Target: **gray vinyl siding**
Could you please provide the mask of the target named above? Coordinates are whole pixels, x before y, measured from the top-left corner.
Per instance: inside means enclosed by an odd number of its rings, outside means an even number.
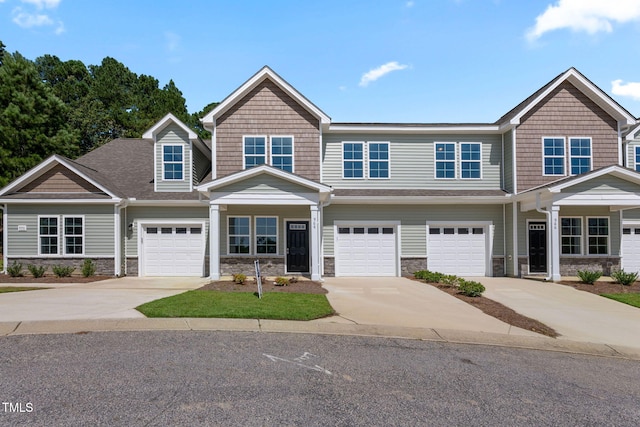
[[[401,257],[426,257],[426,228],[427,222],[434,221],[471,222],[481,222],[490,221],[494,226],[493,256],[504,255],[504,240],[503,205],[436,205],[426,206],[404,205],[330,205],[324,209],[323,232],[324,256],[334,256],[334,221],[400,221]]]
[[[188,134],[176,124],[170,124],[158,134],[155,145],[155,149],[156,169],[155,174],[156,190],[160,192],[176,192],[191,191],[192,179],[192,168],[191,164],[192,158],[191,144],[188,138]],[[163,145],[183,145],[183,180],[164,180],[163,173]]]
[[[206,175],[210,169],[211,161],[198,149],[193,145],[193,162],[192,166],[193,184],[198,185]]]
[[[8,243],[7,254],[12,257],[21,256],[38,257],[38,216],[59,216],[59,226],[62,227],[62,216],[84,216],[84,257],[98,256],[97,257],[113,256],[115,252],[114,207],[110,205],[22,205],[10,205],[8,209],[8,218],[5,230],[8,235]],[[26,225],[27,230],[23,232],[17,231],[19,225]],[[60,234],[59,244],[62,244],[62,234]]]
[[[166,220],[167,225],[177,221],[200,221],[204,220],[205,224],[204,232],[206,233],[208,242],[209,212],[207,206],[199,207],[156,207],[158,206],[148,207],[133,206],[126,208],[127,224],[133,224],[132,230],[127,232],[125,242],[127,257],[138,257],[138,223],[147,220]],[[208,244],[207,245],[207,255],[208,253]]]
[[[307,193],[314,192],[314,190],[308,188],[273,176],[263,174],[257,177],[254,177],[216,189],[216,192],[227,193],[227,192],[240,193],[264,193],[269,194],[302,193]]]
[[[501,135],[387,135],[365,134],[331,134],[323,134],[323,182],[336,188],[417,188],[440,189],[501,189],[501,170],[502,148]],[[434,142],[482,142],[482,179],[435,179]],[[342,141],[383,142],[389,142],[390,158],[390,179],[368,179],[367,154],[366,143],[364,156],[365,170],[363,179],[342,179],[342,145]],[[458,146],[457,153],[460,155]]]
[[[632,182],[608,175],[606,175],[581,183],[580,183],[563,190],[563,193],[601,194],[605,194],[636,193],[638,189],[638,185]]]
[[[512,193],[514,192],[514,188],[513,161],[513,143],[512,132],[510,131],[503,134],[504,142],[504,188],[507,192]]]
[[[631,210],[627,210],[623,211],[623,216],[624,220],[640,220],[640,209],[629,209]]]

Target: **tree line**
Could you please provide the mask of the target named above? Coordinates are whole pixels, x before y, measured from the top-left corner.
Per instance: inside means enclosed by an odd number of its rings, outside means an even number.
[[[203,129],[199,120],[218,103],[211,103],[198,113],[188,113],[185,100],[181,92],[172,80],[161,88],[157,79],[151,76],[134,73],[123,64],[110,57],[105,57],[99,65],[86,65],[78,60],[61,61],[57,56],[47,54],[32,61],[17,53],[8,53],[4,44],[0,40],[0,188],[4,186],[52,154],[59,154],[73,159],[113,139],[123,137],[141,137],[142,133],[169,112],[173,114],[193,129],[203,138],[209,138],[210,134]]]

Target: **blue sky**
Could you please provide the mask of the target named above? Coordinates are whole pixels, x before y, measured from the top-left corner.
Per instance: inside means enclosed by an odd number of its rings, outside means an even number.
[[[184,95],[190,112],[199,111],[206,103],[222,100],[264,65],[268,65],[337,122],[415,122],[420,123],[493,122],[547,82],[573,65],[635,116],[640,116],[640,0],[330,0],[316,1],[254,0],[107,0],[0,0],[0,39],[11,53],[17,51],[31,60],[48,53],[65,60],[76,59],[86,64],[98,64],[106,55],[115,58],[136,73],[155,76],[163,86],[172,78]]]

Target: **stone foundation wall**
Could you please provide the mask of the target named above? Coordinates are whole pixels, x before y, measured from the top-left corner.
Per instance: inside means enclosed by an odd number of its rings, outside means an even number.
[[[137,276],[139,275],[138,270],[138,258],[136,257],[128,257],[126,260],[126,275],[131,276]]]
[[[323,276],[330,277],[334,277],[335,275],[335,258],[333,257],[324,257],[324,269]]]
[[[560,257],[560,272],[561,276],[576,276],[578,270],[584,270],[601,271],[606,276],[610,275],[612,271],[620,269],[621,263],[621,258],[617,256],[604,256],[600,257],[596,256],[590,256],[586,257]],[[530,274],[528,268],[528,257],[518,257],[520,271],[518,272],[520,277]]]
[[[53,276],[52,266],[60,265],[61,266],[72,266],[76,269],[72,272],[72,276],[82,276],[82,268],[85,258],[8,258],[8,266],[11,266],[15,262],[22,264],[23,268],[23,274],[30,275],[28,268],[29,265],[43,266],[46,268],[45,275],[49,276]],[[115,272],[114,258],[86,258],[91,259],[96,266],[96,275],[109,276],[113,276]]]
[[[427,257],[414,257],[410,258],[408,257],[406,258],[401,258],[401,276],[413,277],[414,272],[427,269]]]
[[[229,276],[241,273],[247,276],[255,276],[255,269],[254,262],[256,258],[252,257],[221,257],[220,262],[220,274],[223,276]],[[256,259],[260,260],[260,272],[263,277],[270,276],[283,276],[285,273],[285,257],[260,257]]]
[[[493,277],[504,277],[506,273],[505,264],[505,258],[503,257],[493,257],[492,262],[492,273]]]

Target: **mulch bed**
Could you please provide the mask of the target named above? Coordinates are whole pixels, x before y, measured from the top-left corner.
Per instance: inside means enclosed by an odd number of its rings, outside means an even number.
[[[262,286],[263,293],[274,292],[304,293],[313,294],[325,294],[329,292],[322,287],[320,283],[308,280],[300,280],[285,286],[278,286],[273,281],[265,280]],[[228,292],[257,292],[257,284],[254,280],[250,280],[241,285],[231,281],[219,281],[211,282],[198,289],[200,290],[212,290]]]
[[[569,286],[582,291],[593,293],[598,295],[603,294],[628,293],[640,293],[640,282],[636,282],[628,286],[623,285],[609,281],[597,281],[592,285],[574,281],[559,281],[558,284]]]
[[[113,278],[112,276],[93,276],[89,277],[77,276],[59,278],[52,275],[46,275],[40,278],[35,278],[31,276],[13,277],[4,274],[0,274],[0,284],[15,284],[58,283],[86,283],[98,281]]]

